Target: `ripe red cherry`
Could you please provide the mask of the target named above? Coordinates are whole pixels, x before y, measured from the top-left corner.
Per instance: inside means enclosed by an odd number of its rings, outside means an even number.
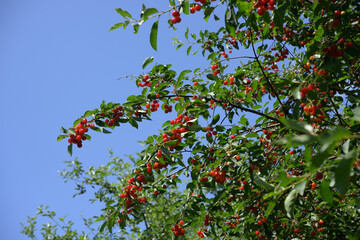
[[[336,19],[331,23],[331,27],[335,28],[336,27],[341,23],[339,19]]]
[[[352,48],[353,46],[353,42],[350,41],[346,43],[346,48]]]
[[[179,225],[183,225],[184,223],[184,221],[182,219],[179,223]]]
[[[212,70],[216,70],[218,67],[218,65],[216,64],[212,65],[211,68]]]
[[[174,10],[172,13],[173,18],[174,17],[176,17],[180,16],[180,13],[176,10]]]
[[[308,90],[312,91],[315,90],[315,86],[314,83],[310,83],[308,86]]]
[[[231,139],[234,139],[236,136],[235,135],[231,135]]]
[[[190,8],[190,13],[193,14],[195,13],[196,9],[193,7]]]
[[[196,80],[196,82],[194,82],[194,86],[197,86],[199,84]]]
[[[257,11],[260,16],[264,15],[266,11],[266,8],[263,6],[259,6],[261,7],[258,7]]]
[[[201,9],[201,5],[200,4],[196,4],[198,5],[194,5],[196,6],[194,7],[196,11],[200,11]]]
[[[173,24],[178,23],[182,22],[181,21],[181,18],[178,16],[175,17],[171,19],[171,20]]]
[[[346,40],[345,38],[341,38],[339,41],[340,44],[345,44]]]
[[[320,172],[319,171],[316,175],[316,177],[319,181],[320,180],[323,178],[323,174]]]
[[[341,16],[341,11],[340,10],[336,10],[334,13],[334,15],[337,19],[338,18]]]

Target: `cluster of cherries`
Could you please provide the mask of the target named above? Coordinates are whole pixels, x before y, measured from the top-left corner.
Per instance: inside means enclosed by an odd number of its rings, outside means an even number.
[[[275,1],[273,0],[257,0],[253,2],[254,8],[258,9],[257,10],[257,12],[260,16],[264,15],[267,10],[274,10],[275,8]]]
[[[185,229],[180,226],[181,225],[185,224],[184,223],[184,221],[182,220],[178,223],[180,224],[175,224],[175,227],[171,228],[171,231],[173,231],[175,236],[181,236],[185,234]]]
[[[180,15],[179,11],[175,10],[172,13],[173,18],[171,18],[172,25],[173,24],[180,23],[181,21]],[[190,13],[193,14],[197,11],[201,11],[202,7],[200,4],[196,4],[196,5],[190,8]],[[202,4],[206,4],[207,0],[195,0],[195,2],[200,2]],[[217,1],[215,0],[210,0],[213,1]]]
[[[146,107],[148,110],[149,108],[151,112],[153,112],[157,111],[157,110],[160,106],[157,100],[155,98],[152,102],[152,104],[148,103],[147,105],[146,103]]]
[[[192,122],[188,122],[194,119],[192,118],[181,114],[173,120],[170,121],[170,124],[173,125],[176,123],[181,123],[181,126],[177,127],[179,128],[174,129],[168,134],[164,133],[162,136],[163,138],[163,142],[168,142],[172,140],[178,140],[176,144],[173,145],[168,147],[171,151],[172,150],[177,146],[179,145],[182,139],[182,138],[181,134],[189,131],[188,126],[192,126]],[[171,137],[170,135],[171,133]]]
[[[219,71],[218,66],[219,65],[215,64],[211,66],[211,68],[213,71],[213,75],[216,76],[220,73],[220,69]]]
[[[138,86],[143,87],[150,87],[152,82],[153,81],[148,81],[149,79],[149,75],[146,74],[146,76],[145,74],[142,80],[143,82],[144,83],[138,82]]]
[[[83,119],[74,129],[76,134],[70,134],[69,137],[68,142],[76,144],[78,148],[81,148],[82,146],[82,141],[86,140],[86,136],[84,135],[89,129],[87,128],[93,128],[96,126],[93,124],[87,124],[87,119]]]
[[[204,238],[204,234],[200,229],[198,232],[197,230],[197,234],[200,238]],[[207,229],[204,229],[204,232],[207,232]]]
[[[165,104],[164,107],[165,111],[163,112],[168,113],[172,112],[172,105],[169,105]]]
[[[125,193],[120,194],[120,198],[126,198],[126,204],[125,209],[126,207],[126,213],[129,214],[135,209],[138,208],[136,204],[132,204],[136,201],[140,203],[146,203],[147,201],[145,197],[141,198],[138,197],[137,190],[138,192],[142,191],[142,184],[147,184],[147,181],[145,180],[145,176],[146,175],[142,174],[137,177],[138,178],[131,177],[128,181],[129,185],[122,189]],[[139,184],[133,184],[136,180]]]

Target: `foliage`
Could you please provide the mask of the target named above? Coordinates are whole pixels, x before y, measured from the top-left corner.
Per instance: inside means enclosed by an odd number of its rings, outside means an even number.
[[[169,9],[161,11],[143,6],[140,19],[134,19],[130,13],[122,9],[116,10],[125,20],[113,26],[110,30],[133,25],[135,32],[147,21],[153,22],[150,33],[150,45],[156,51],[160,18],[167,18],[166,14],[172,14],[167,24],[175,29],[176,24],[182,24],[180,16],[203,13],[205,28],[197,34],[186,31],[184,42],[174,38],[177,49],[190,45],[185,52],[189,55],[193,47],[199,47],[193,54],[200,54],[210,62],[204,70],[202,66],[178,71],[171,68],[171,64],[154,64],[147,74],[134,77],[137,86],[143,89],[139,95],[130,95],[125,103],[102,103],[99,108],[88,111],[74,123],[72,128],[62,129],[64,134],[59,136],[59,140],[68,137],[70,155],[74,144],[82,148],[82,141],[91,139],[85,132],[89,130],[106,133],[122,124],[128,123],[137,128],[142,121],[151,119],[152,114],[160,109],[167,113],[175,110],[177,118],[164,122],[160,135],[149,136],[145,142],[145,150],[140,153],[135,161],[136,171],[132,173],[127,186],[120,196],[108,202],[104,214],[102,230],[111,231],[116,224],[124,228],[130,219],[141,220],[141,209],[148,209],[150,200],[165,197],[169,190],[162,187],[184,185],[185,190],[174,204],[178,210],[167,216],[165,229],[175,238],[183,239],[197,229],[197,236],[212,239],[312,239],[358,239],[360,232],[359,223],[359,173],[359,132],[360,42],[359,19],[360,6],[357,0],[323,0],[253,1],[235,0],[208,1],[169,0]],[[211,17],[225,22],[221,28],[215,29],[205,23]],[[149,58],[143,62],[143,68],[148,67],[155,59]],[[252,56],[243,56],[242,49],[252,50]],[[194,42],[189,42],[190,35]]]
[[[80,227],[64,217],[57,217],[55,211],[49,210],[49,206],[40,206],[34,217],[28,217],[27,224],[22,223],[22,233],[32,239],[37,239],[39,229],[42,239],[94,239],[110,239],[114,240],[119,239],[171,239],[170,233],[165,230],[165,224],[164,220],[169,214],[179,211],[174,207],[175,202],[179,200],[180,193],[175,187],[167,189],[170,190],[161,197],[152,199],[147,204],[149,208],[142,208],[139,212],[141,219],[133,219],[127,222],[128,227],[124,229],[117,228],[115,232],[105,229],[99,232],[101,225],[99,221],[108,217],[106,212],[100,215],[88,218],[82,217],[83,223],[82,231],[76,230]],[[114,157],[111,151],[111,159],[106,165],[102,165],[98,167],[92,166],[85,170],[83,165],[78,159],[66,162],[68,169],[62,171],[61,176],[67,181],[75,182],[77,192],[74,196],[82,195],[89,191],[95,196],[89,199],[92,203],[102,203],[107,206],[116,201],[122,190],[126,185],[126,180],[131,172],[131,164],[122,162],[124,161],[118,157]],[[189,234],[188,239],[191,239],[194,235]],[[39,222],[43,222],[40,229]],[[144,227],[139,226],[141,223]]]

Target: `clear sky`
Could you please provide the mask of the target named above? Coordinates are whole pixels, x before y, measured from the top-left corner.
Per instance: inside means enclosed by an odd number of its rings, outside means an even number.
[[[138,15],[142,2],[151,8],[154,1],[130,1],[109,0],[105,1],[85,0],[15,0],[7,1],[0,1],[0,100],[2,115],[0,119],[1,134],[0,143],[0,179],[1,196],[0,201],[0,239],[27,239],[20,232],[20,222],[26,222],[27,216],[33,216],[40,204],[48,205],[61,216],[66,215],[77,222],[81,212],[85,218],[99,213],[100,207],[89,203],[86,196],[71,198],[75,192],[73,184],[64,182],[59,176],[58,170],[65,169],[64,161],[76,158],[88,165],[98,165],[108,160],[107,146],[124,159],[125,154],[136,153],[141,147],[136,141],[145,139],[147,135],[157,133],[164,119],[164,114],[154,114],[154,121],[141,124],[139,130],[124,126],[115,130],[114,134],[108,135],[92,133],[93,138],[92,142],[85,142],[82,149],[75,148],[73,157],[69,157],[66,150],[67,141],[55,141],[61,126],[68,127],[87,110],[97,108],[103,100],[123,103],[130,94],[140,93],[133,82],[125,79],[117,80],[120,76],[142,73],[141,64],[146,57],[154,56],[157,63],[172,63],[174,70],[193,69],[195,65],[201,67],[208,67],[208,63],[199,55],[187,57],[185,50],[175,51],[170,37],[178,36],[182,40],[187,26],[198,33],[204,23],[200,14],[184,17],[181,23],[176,26],[180,29],[176,33],[167,28],[167,17],[163,16],[159,26],[158,53],[152,50],[149,43],[149,33],[152,22],[146,23],[135,36],[132,29],[107,31],[114,24],[123,20],[114,9],[120,7]],[[167,9],[167,1],[156,1],[156,7],[160,10]],[[166,119],[172,118],[167,114]]]

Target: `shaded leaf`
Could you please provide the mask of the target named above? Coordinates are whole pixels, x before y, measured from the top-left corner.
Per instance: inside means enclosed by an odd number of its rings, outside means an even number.
[[[287,213],[287,216],[290,217],[291,217],[291,213],[292,214],[295,203],[298,193],[296,189],[293,189],[288,195],[285,200],[284,202],[284,206]]]
[[[255,184],[261,187],[271,191],[274,189],[274,186],[266,182],[265,179],[262,178],[255,173],[252,175],[254,176],[254,180]]]
[[[349,185],[350,179],[350,174],[352,165],[357,153],[354,149],[348,153],[344,155],[338,166],[336,167],[335,172],[335,186],[340,193],[341,194],[345,194],[347,191]]]
[[[320,194],[323,200],[326,202],[330,204],[332,204],[333,200],[333,193],[331,189],[330,188],[330,182],[324,179],[321,183],[320,186]]]
[[[152,47],[156,52],[157,50],[157,44],[158,28],[158,21],[156,21],[152,26],[150,36],[150,43]]]
[[[144,68],[151,63],[152,61],[153,63],[154,57],[148,57],[143,61],[142,65],[142,69],[146,69]]]

